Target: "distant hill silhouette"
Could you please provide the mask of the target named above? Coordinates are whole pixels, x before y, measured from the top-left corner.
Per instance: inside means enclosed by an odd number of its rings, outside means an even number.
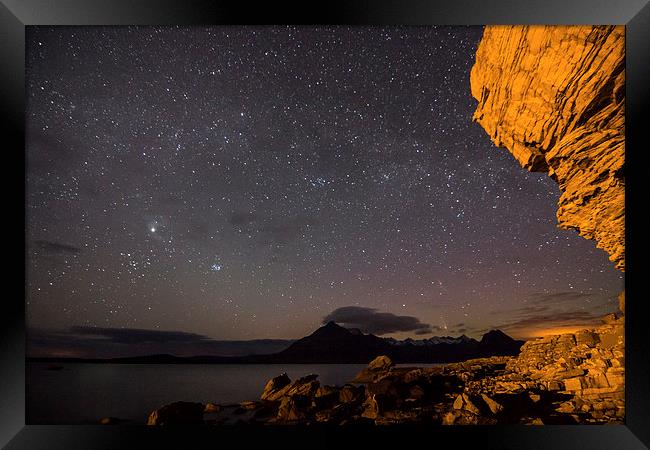
[[[284,350],[275,355],[278,362],[325,363],[335,362],[340,363],[351,363],[368,362],[393,347],[387,341],[371,334],[364,334],[356,330],[349,330],[333,322],[329,322],[308,336],[300,339]]]
[[[162,364],[211,364],[226,363],[239,364],[256,363],[260,364],[279,363],[354,363],[365,364],[379,355],[387,355],[397,363],[438,363],[455,362],[473,358],[502,355],[516,355],[524,341],[516,340],[499,330],[491,330],[478,341],[463,335],[457,338],[449,337],[436,337],[420,340],[407,339],[402,341],[363,333],[357,329],[347,329],[333,322],[329,322],[307,336],[294,342],[287,348],[274,354],[241,356],[204,356],[182,357],[164,354],[105,359],[55,358],[29,358],[30,361],[40,361]]]
[[[481,348],[493,355],[504,355],[517,354],[524,341],[519,341],[512,338],[500,330],[492,330],[484,334],[479,344]]]

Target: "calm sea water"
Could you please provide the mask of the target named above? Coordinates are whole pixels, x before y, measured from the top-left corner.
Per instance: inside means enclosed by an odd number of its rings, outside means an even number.
[[[149,412],[163,405],[176,401],[210,402],[225,404],[259,399],[266,380],[285,372],[293,379],[312,373],[318,374],[321,384],[342,385],[352,379],[366,365],[346,364],[303,365],[298,364],[276,365],[170,365],[122,364],[63,364],[63,370],[48,370],[49,363],[29,363],[26,368],[27,424],[54,424],[95,423],[103,417],[115,417],[138,423],[145,422]]]

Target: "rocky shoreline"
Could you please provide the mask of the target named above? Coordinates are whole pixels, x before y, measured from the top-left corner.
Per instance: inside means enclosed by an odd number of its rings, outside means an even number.
[[[526,342],[517,357],[503,356],[475,359],[438,367],[396,367],[388,356],[378,356],[353,380],[342,386],[321,385],[316,374],[310,374],[293,381],[284,373],[266,382],[259,400],[230,405],[209,403],[175,402],[154,411],[149,415],[148,425],[191,424],[220,425],[309,425],[318,424],[341,425],[366,424],[382,425],[408,423],[454,425],[497,424],[623,424],[625,414],[624,393],[624,318],[611,314],[604,317],[602,326],[573,333],[546,337]]]

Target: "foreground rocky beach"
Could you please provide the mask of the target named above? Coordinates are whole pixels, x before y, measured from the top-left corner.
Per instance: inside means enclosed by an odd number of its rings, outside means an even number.
[[[624,393],[624,318],[611,314],[603,318],[603,326],[574,333],[549,336],[526,342],[517,357],[500,356],[470,360],[438,367],[396,367],[387,356],[379,355],[353,380],[342,386],[321,385],[316,374],[308,374],[294,381],[283,373],[265,383],[259,399],[228,405],[211,403],[177,402],[162,407],[149,414],[148,425],[196,424],[215,425],[306,425],[319,424],[342,425],[367,424],[383,425],[405,423],[456,425],[497,424],[594,424],[623,423],[625,414]]]

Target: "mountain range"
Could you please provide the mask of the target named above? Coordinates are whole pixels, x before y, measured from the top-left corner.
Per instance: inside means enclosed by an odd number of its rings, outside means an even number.
[[[431,363],[460,361],[477,357],[501,355],[516,355],[524,341],[517,341],[499,330],[493,330],[483,335],[482,339],[478,341],[463,335],[457,338],[449,337],[436,337],[420,340],[407,339],[403,341],[362,333],[357,330],[349,330],[330,321],[310,335],[296,341],[286,349],[271,356],[278,362],[323,363],[365,363],[382,354],[388,356],[397,363]]]
[[[379,355],[387,355],[397,363],[438,363],[455,362],[473,358],[501,355],[516,355],[524,341],[515,340],[499,330],[492,330],[482,336],[480,342],[464,335],[457,337],[435,337],[420,340],[408,339],[399,341],[393,338],[383,338],[370,334],[366,334],[357,329],[347,329],[333,322],[329,322],[307,336],[292,342],[287,340],[288,348],[269,354],[252,354],[244,356],[203,356],[181,357],[168,354],[102,359],[62,358],[28,358],[33,361],[83,362],[136,363],[168,364],[173,363],[231,363],[238,364],[257,363],[261,364],[280,363],[354,363],[365,364]]]

